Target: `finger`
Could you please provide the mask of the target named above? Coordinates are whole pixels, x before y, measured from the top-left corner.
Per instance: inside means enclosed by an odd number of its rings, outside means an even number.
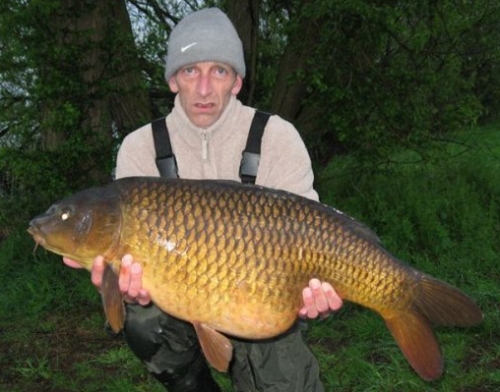
[[[139,296],[142,285],[142,266],[138,263],[134,262],[130,268],[130,278],[129,285],[127,293],[129,297],[133,298],[137,298]]]
[[[303,302],[303,306],[299,309],[298,316],[301,318],[307,318],[308,314],[308,305],[313,301],[312,297],[312,293],[310,291],[309,287],[307,287],[303,289],[302,294]]]
[[[302,294],[304,306],[299,310],[299,316],[310,318],[316,318],[319,314],[316,307],[315,302],[314,295],[310,287],[307,287],[303,289]]]
[[[299,308],[298,317],[302,319],[307,319],[307,308],[305,307],[302,307],[300,310]]]
[[[323,281],[322,285],[323,291],[327,300],[329,309],[335,311],[339,310],[342,306],[343,305],[343,301],[342,299],[335,290],[329,283]]]
[[[126,255],[122,258],[121,265],[119,276],[119,287],[122,294],[128,294],[129,289],[130,285],[131,273],[131,267],[133,263],[133,259],[130,255]]]
[[[137,298],[137,302],[141,305],[144,306],[148,305],[151,301],[151,297],[149,293],[150,292],[145,289],[141,289]]]
[[[151,297],[148,290],[141,288],[137,294],[130,295],[128,294],[124,294],[123,298],[125,302],[130,303],[137,303],[141,305],[141,306],[145,306],[149,304],[151,301]]]
[[[105,264],[104,257],[102,256],[97,256],[94,260],[92,264],[91,271],[91,280],[94,285],[98,288],[102,287],[102,281],[105,268]]]
[[[311,288],[314,298],[314,302],[317,312],[321,314],[329,310],[329,306],[327,298],[323,290],[323,287],[321,283],[318,279],[312,279],[309,283],[309,287]]]

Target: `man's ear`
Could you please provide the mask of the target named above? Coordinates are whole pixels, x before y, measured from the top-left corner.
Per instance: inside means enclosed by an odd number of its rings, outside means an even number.
[[[176,93],[180,90],[179,89],[176,79],[175,81],[175,75],[169,78],[168,83],[170,89],[172,93]]]
[[[236,78],[233,87],[231,91],[232,95],[236,95],[235,96],[240,92],[243,85],[243,81],[242,77],[238,74],[237,73]]]

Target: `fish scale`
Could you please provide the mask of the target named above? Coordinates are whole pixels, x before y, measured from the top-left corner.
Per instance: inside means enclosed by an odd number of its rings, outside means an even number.
[[[123,323],[123,304],[117,288],[117,272],[124,254],[129,253],[143,266],[142,284],[149,292],[154,303],[166,312],[192,323],[208,360],[219,370],[227,369],[230,359],[230,344],[224,334],[250,339],[264,339],[279,335],[292,326],[302,305],[302,291],[312,277],[331,283],[341,297],[371,309],[381,315],[409,363],[423,379],[432,380],[441,376],[443,369],[442,355],[430,325],[472,326],[482,321],[482,313],[473,301],[457,289],[401,262],[383,248],[376,235],[359,222],[328,206],[287,192],[226,181],[188,180],[137,177],[122,179],[101,187],[85,190],[55,204],[44,214],[32,220],[29,231],[37,242],[49,250],[73,259],[90,270],[93,258],[101,253],[106,257],[108,266],[104,278],[103,302],[110,325],[118,331]]]

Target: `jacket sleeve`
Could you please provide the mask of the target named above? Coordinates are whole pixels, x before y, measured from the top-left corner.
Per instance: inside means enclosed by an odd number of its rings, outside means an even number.
[[[267,125],[262,139],[261,156],[256,182],[256,184],[277,189],[282,189],[315,200],[319,199],[317,192],[313,189],[314,176],[310,157],[303,141],[299,133],[293,125],[277,116],[272,116]]]

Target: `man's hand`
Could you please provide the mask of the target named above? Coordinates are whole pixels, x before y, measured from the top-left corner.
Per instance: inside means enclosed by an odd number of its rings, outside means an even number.
[[[318,317],[325,318],[333,311],[340,309],[343,303],[342,299],[338,295],[330,284],[325,282],[321,282],[317,279],[311,279],[308,287],[304,288],[302,293],[304,305],[299,311],[299,317],[313,319]]]
[[[136,302],[143,306],[148,305],[151,300],[150,294],[146,289],[142,288],[142,268],[140,264],[134,261],[132,256],[127,254],[122,259],[119,274],[119,287],[125,301],[131,303]],[[105,266],[104,256],[97,256],[93,262],[91,272],[91,282],[100,290],[102,282]],[[63,258],[64,263],[68,266],[74,268],[82,268],[81,266],[72,260],[67,258]]]

